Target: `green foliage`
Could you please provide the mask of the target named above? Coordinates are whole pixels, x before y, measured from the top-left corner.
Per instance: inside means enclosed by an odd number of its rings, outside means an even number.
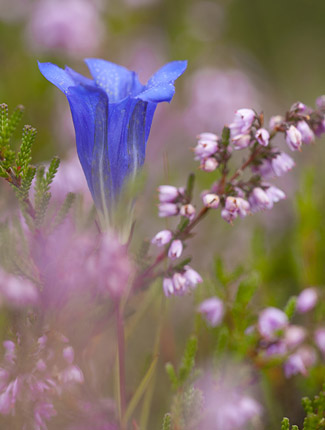
[[[36,173],[35,196],[35,225],[38,227],[43,223],[45,214],[51,197],[50,188],[51,183],[52,183],[59,166],[60,160],[56,157],[54,157],[51,162],[47,172],[45,174],[45,168],[42,166],[38,168]]]
[[[177,375],[173,365],[171,363],[167,363],[165,368],[168,375],[170,379],[172,385],[175,390],[181,388],[187,381],[194,367],[195,363],[195,358],[197,350],[197,337],[193,336],[189,338],[186,346],[181,363],[178,373]]]
[[[171,417],[170,413],[166,413],[164,416],[162,428],[162,430],[171,430]]]
[[[222,145],[227,146],[229,145],[230,137],[230,128],[228,127],[224,127],[222,131]]]
[[[289,320],[291,320],[295,312],[296,307],[296,303],[297,299],[296,297],[290,297],[290,298],[287,303],[285,307],[284,311],[286,314]]]
[[[325,430],[325,383],[323,388],[319,394],[312,400],[306,397],[302,399],[302,404],[304,408],[306,415],[304,421],[302,430]],[[283,418],[281,428],[281,430],[290,430],[290,422],[288,418]],[[296,424],[291,427],[291,430],[299,430],[299,428]]]

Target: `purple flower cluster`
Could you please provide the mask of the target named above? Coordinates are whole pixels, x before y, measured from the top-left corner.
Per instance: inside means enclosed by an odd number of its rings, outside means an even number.
[[[283,359],[284,374],[287,378],[297,374],[307,375],[308,369],[314,365],[317,361],[317,353],[314,347],[307,343],[308,338],[314,338],[314,343],[318,348],[321,354],[325,355],[325,327],[320,327],[315,330],[313,336],[310,336],[307,329],[301,326],[289,323],[287,315],[279,309],[272,307],[265,309],[260,313],[257,326],[260,337],[260,349],[265,359],[267,360],[275,356]],[[296,304],[296,311],[301,314],[308,312],[314,308],[318,298],[318,294],[316,288],[307,288],[298,296]]]
[[[5,351],[0,367],[0,415],[11,416],[14,421],[17,415],[24,420],[26,428],[32,428],[36,430],[47,429],[47,422],[57,414],[54,404],[58,401],[64,392],[68,391],[75,386],[84,382],[83,374],[79,367],[74,363],[74,351],[67,338],[56,333],[55,338],[45,334],[32,344],[27,346],[20,337],[16,342],[8,340],[3,343]]]
[[[286,153],[276,147],[272,141],[276,133],[283,133],[288,147],[292,151],[301,150],[302,145],[312,143],[315,139],[315,135],[319,136],[325,132],[325,109],[322,97],[317,100],[317,108],[314,110],[301,103],[295,103],[287,113],[285,117],[275,116],[270,119],[269,129],[265,128],[263,115],[258,115],[254,110],[245,108],[237,111],[231,124],[223,130],[229,133],[229,138],[220,138],[214,133],[203,133],[198,136],[197,144],[194,149],[195,159],[200,162],[200,168],[208,173],[218,169],[222,179],[212,184],[210,190],[205,190],[201,195],[204,206],[209,209],[216,209],[221,207],[221,217],[231,224],[238,216],[242,218],[251,213],[271,209],[273,205],[286,197],[284,192],[267,181],[271,177],[279,177],[291,170],[295,164],[293,159]],[[233,176],[227,177],[231,170],[230,160],[234,151],[244,150],[249,151],[249,156],[238,169],[234,171]],[[243,171],[250,168],[252,174],[245,180],[241,178]],[[164,213],[164,216],[178,215],[178,211]]]

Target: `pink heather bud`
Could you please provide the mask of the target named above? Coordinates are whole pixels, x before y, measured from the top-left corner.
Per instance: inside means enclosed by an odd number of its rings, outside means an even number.
[[[295,126],[291,125],[287,131],[286,132],[286,142],[288,146],[292,151],[299,150],[301,149],[302,141],[302,136],[300,132]]]
[[[173,279],[174,290],[175,294],[180,295],[184,294],[186,291],[187,281],[184,275],[178,272],[174,274],[172,279]]]
[[[202,160],[201,161],[200,168],[205,171],[207,172],[211,172],[215,170],[218,166],[219,163],[218,162],[215,158],[211,157],[209,157]]]
[[[267,357],[274,356],[283,356],[287,354],[287,345],[282,341],[278,341],[276,342],[272,342],[267,348],[265,352]]]
[[[63,349],[63,356],[66,361],[70,364],[72,364],[74,360],[74,351],[72,347],[70,346],[68,346]]]
[[[237,406],[240,415],[242,420],[245,422],[250,421],[255,417],[261,415],[262,411],[262,408],[260,404],[252,398],[248,396],[243,396],[245,397],[242,397]]]
[[[244,199],[240,197],[238,197],[228,196],[226,200],[225,207],[226,210],[237,215],[238,213],[242,219],[244,217],[249,213],[250,208],[250,204]]]
[[[247,134],[249,131],[254,121],[256,116],[254,111],[251,109],[247,109],[243,108],[245,109],[240,109],[236,111],[235,116],[233,121],[229,126],[229,127],[231,131],[231,136],[233,137],[239,134]]]
[[[208,140],[217,142],[219,138],[218,137],[216,134],[208,132],[205,132],[198,135],[197,134],[197,139],[200,140]]]
[[[207,193],[202,196],[202,200],[205,207],[216,209],[218,208],[220,201],[219,195],[211,193]]]
[[[325,356],[325,327],[321,327],[317,329],[314,334],[314,339],[317,346],[324,356]]]
[[[288,378],[294,375],[299,374],[306,375],[307,371],[301,356],[297,353],[293,353],[295,354],[290,355],[284,364],[284,370],[286,378]]]
[[[163,290],[166,297],[168,297],[174,294],[174,284],[172,279],[170,278],[164,278],[163,283]]]
[[[191,204],[186,204],[188,205],[183,205],[180,210],[180,215],[181,215],[189,219],[189,220],[193,220],[195,216],[196,211],[194,206]]]
[[[179,211],[177,205],[172,203],[162,203],[158,205],[159,214],[158,212],[158,216],[161,217],[167,217],[177,215]]]
[[[270,201],[270,203],[268,207],[266,208],[270,209],[273,207],[273,203],[276,203],[286,198],[286,196],[284,192],[278,188],[274,186],[269,186],[266,191],[265,191]]]
[[[284,329],[288,323],[288,319],[285,313],[279,309],[272,307],[270,307],[265,309],[260,313],[258,323],[258,328],[260,335],[269,340],[275,339],[278,331]]]
[[[205,300],[199,305],[198,312],[202,314],[205,318],[208,324],[213,327],[219,326],[221,322],[224,314],[224,308],[223,303],[219,298],[215,297],[208,298],[210,299]]]
[[[310,112],[310,108],[301,102],[296,102],[291,106],[290,111],[290,112],[301,113],[299,114],[308,113]]]
[[[261,128],[257,130],[255,134],[255,137],[258,143],[263,146],[267,146],[269,143],[270,136],[268,131],[266,129],[262,128]]]
[[[258,187],[255,187],[249,197],[249,202],[251,206],[252,211],[255,212],[260,210],[264,210],[269,208],[272,203],[268,195],[262,188]]]
[[[202,283],[203,281],[202,277],[200,276],[201,275],[189,266],[187,265],[184,267],[185,271],[183,274],[187,282],[187,285],[192,288],[194,288],[196,287],[198,283]]]
[[[275,130],[279,127],[281,127],[284,122],[284,117],[279,115],[275,115],[277,116],[272,116],[269,122],[269,127],[271,130]]]
[[[320,108],[320,109],[324,109],[325,107],[325,95],[323,95],[319,97],[316,100],[316,106]]]
[[[274,172],[275,175],[279,177],[286,173],[290,170],[295,166],[295,163],[293,159],[287,154],[283,152],[280,152],[276,157],[272,159],[272,168]]]
[[[225,207],[228,211],[233,212],[237,212],[238,205],[237,204],[237,198],[232,196],[228,196],[226,199]]]
[[[316,135],[316,136],[320,137],[324,132],[325,134],[325,118],[321,118],[323,119],[319,120],[314,124],[313,125],[313,130]]]
[[[173,240],[169,248],[168,253],[168,257],[172,260],[174,260],[180,257],[182,253],[183,249],[183,245],[181,240]]]
[[[226,209],[223,209],[221,212],[221,217],[227,222],[231,224],[232,224],[233,220],[237,218],[238,215],[237,212],[231,212]]]
[[[251,136],[248,134],[238,134],[232,138],[232,142],[234,146],[234,149],[238,150],[247,148],[251,142]]]
[[[306,121],[299,121],[297,124],[297,128],[301,134],[302,138],[302,142],[305,144],[309,144],[315,141],[315,137],[314,133]]]
[[[212,140],[199,140],[197,146],[194,148],[195,160],[199,160],[204,159],[216,153],[218,149],[218,144],[216,141]]]
[[[296,311],[300,313],[304,313],[309,311],[314,308],[317,302],[318,297],[317,292],[315,288],[307,288],[301,292],[297,299],[296,306]]]
[[[151,241],[152,244],[154,244],[159,247],[163,246],[170,242],[173,236],[172,232],[168,230],[163,230],[159,232],[158,232]]]
[[[175,201],[179,196],[179,190],[177,187],[168,185],[162,185],[158,187],[159,196],[158,197],[160,202],[163,203],[171,203]]]
[[[291,325],[286,328],[284,336],[284,341],[288,348],[292,349],[296,347],[303,342],[306,336],[306,330],[302,327],[294,325]]]
[[[68,367],[64,370],[64,371],[60,373],[59,377],[60,381],[64,383],[64,384],[75,383],[83,383],[84,381],[84,377],[82,371],[76,366],[72,365]]]
[[[45,361],[43,359],[39,359],[36,364],[37,371],[38,369],[40,372],[44,372],[47,368]]]

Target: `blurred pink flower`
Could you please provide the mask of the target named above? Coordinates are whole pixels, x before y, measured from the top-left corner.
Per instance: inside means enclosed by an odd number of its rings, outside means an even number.
[[[194,74],[189,82],[187,91],[190,94],[188,104],[189,108],[184,114],[184,119],[186,127],[190,135],[196,134],[203,131],[210,131],[214,132],[221,129],[225,125],[232,121],[235,111],[241,106],[253,106],[258,110],[258,99],[257,92],[250,80],[242,71],[233,69],[225,70],[220,70],[212,68],[205,68],[199,70]]]
[[[248,424],[262,413],[262,407],[248,392],[248,387],[241,386],[239,380],[240,378],[238,370],[227,366],[223,366],[219,377],[209,374],[198,384],[204,395],[204,409],[202,412],[203,419],[200,423],[200,428],[207,430],[244,430]]]
[[[0,300],[5,302],[7,306],[18,307],[25,306],[36,305],[38,301],[38,291],[34,284],[27,279],[21,277],[15,276],[6,272],[0,268]]]
[[[94,54],[99,46],[104,33],[104,29],[96,5],[92,2],[84,0],[43,0],[36,3],[27,28],[27,32],[28,38],[33,48],[38,51],[62,51],[69,55],[76,57],[80,57]]]

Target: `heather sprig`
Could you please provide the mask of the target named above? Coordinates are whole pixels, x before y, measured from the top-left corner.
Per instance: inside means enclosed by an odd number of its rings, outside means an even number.
[[[231,224],[238,217],[243,218],[250,214],[260,211],[272,209],[275,203],[287,198],[285,193],[268,181],[270,177],[281,176],[291,170],[295,163],[290,156],[272,142],[279,133],[284,135],[287,145],[291,151],[301,150],[303,144],[314,142],[315,136],[321,136],[325,131],[325,106],[320,96],[317,101],[315,110],[297,101],[284,116],[274,115],[270,120],[269,129],[265,128],[263,113],[258,114],[252,109],[239,109],[235,114],[234,121],[223,129],[221,138],[210,132],[201,133],[194,149],[195,160],[200,161],[200,168],[209,174],[213,182],[210,189],[201,192],[203,207],[198,211],[193,203],[194,174],[190,174],[187,187],[177,187],[170,185],[159,185],[159,202],[158,209],[160,217],[180,217],[180,221],[175,230],[164,230],[156,234],[152,240],[153,244],[166,247],[153,264],[142,273],[141,278],[160,276],[161,272],[154,274],[154,270],[166,257],[173,261],[181,256],[192,231],[207,213],[219,209],[222,218]],[[165,272],[163,286],[166,296],[183,294],[194,288],[202,279],[196,271],[191,278],[192,282],[188,280],[185,266],[178,267],[170,264]],[[232,159],[235,152],[245,150],[248,152],[238,168],[232,166]]]

